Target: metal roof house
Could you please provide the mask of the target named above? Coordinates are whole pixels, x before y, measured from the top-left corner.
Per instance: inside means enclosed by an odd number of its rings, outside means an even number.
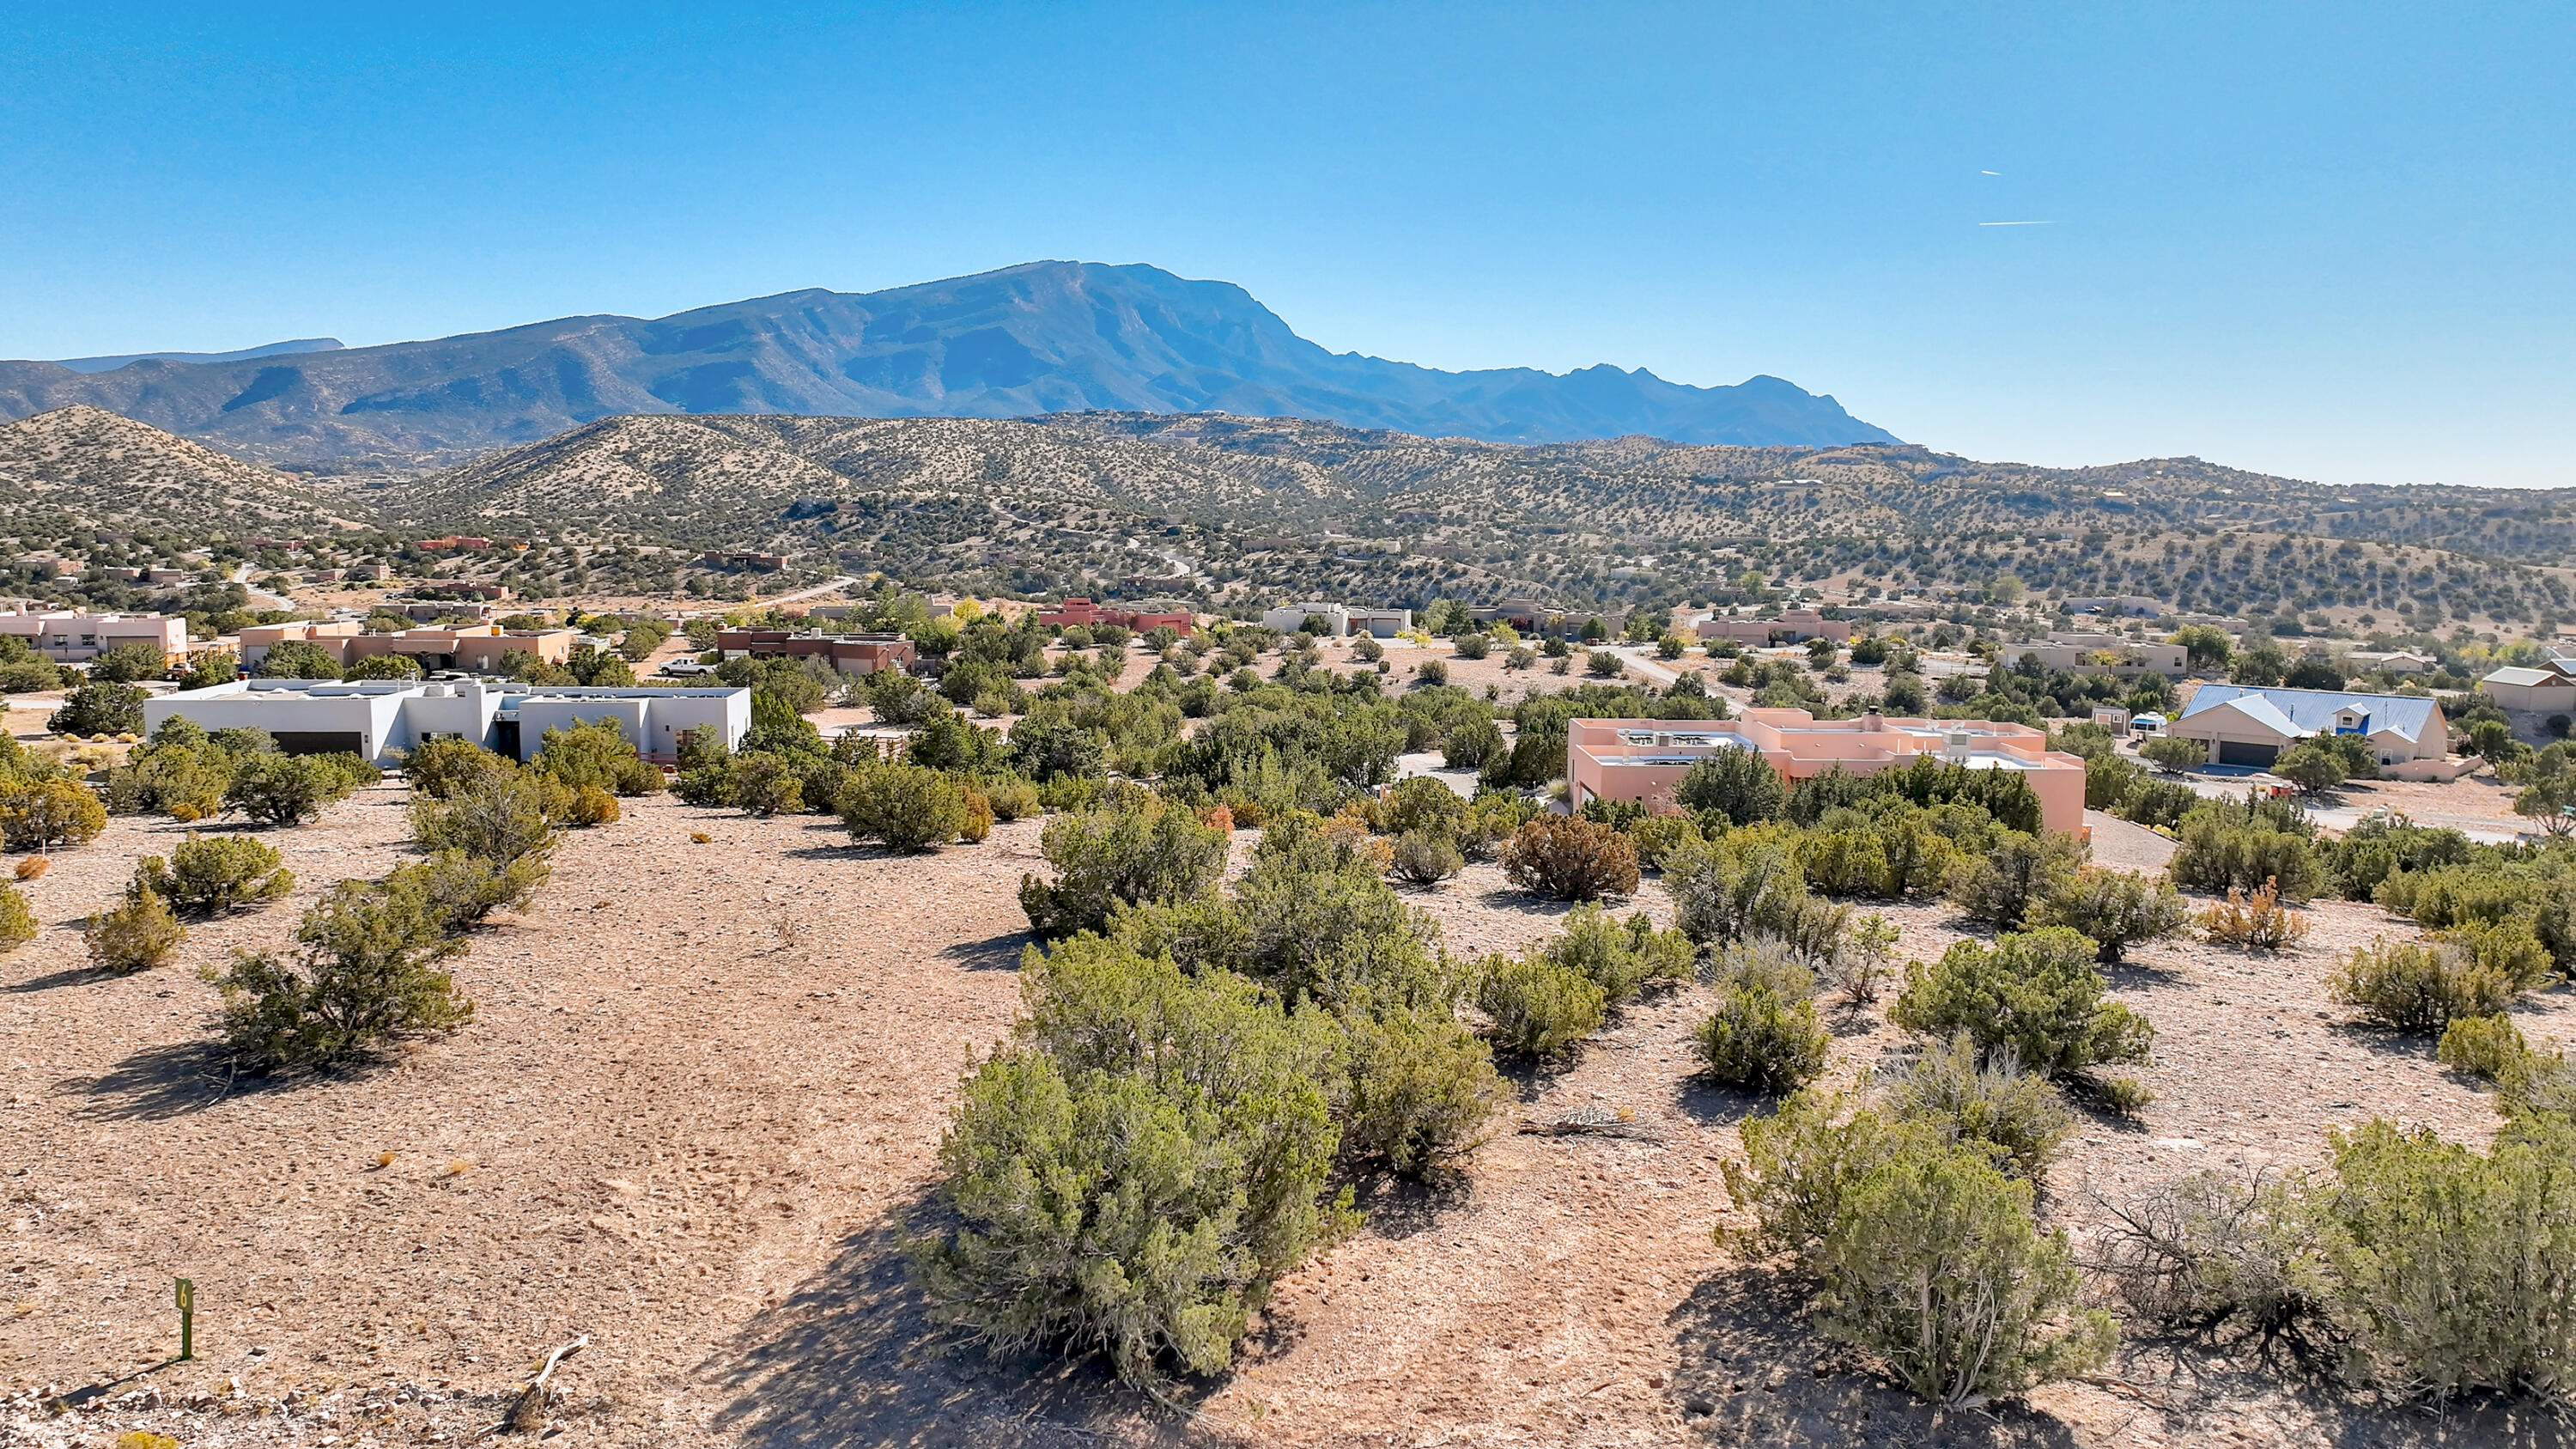
[[[2576,712],[2576,666],[2553,659],[2543,667],[2502,667],[2480,678],[2480,689],[2504,709],[2537,712]]]
[[[2164,733],[2206,743],[2211,764],[2269,767],[2285,749],[2305,738],[2336,734],[2358,735],[2368,740],[2383,767],[2415,760],[2441,760],[2448,752],[2448,729],[2438,705],[2430,697],[2212,684],[2202,686]]]

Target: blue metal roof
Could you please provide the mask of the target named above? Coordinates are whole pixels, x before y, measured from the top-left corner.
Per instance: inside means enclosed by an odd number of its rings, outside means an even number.
[[[2200,686],[2178,719],[2185,720],[2219,704],[2251,697],[2271,706],[2301,731],[2318,734],[2333,733],[2336,713],[2350,705],[2369,714],[2369,733],[2391,732],[2420,744],[2435,712],[2435,702],[2428,697],[2214,684]]]

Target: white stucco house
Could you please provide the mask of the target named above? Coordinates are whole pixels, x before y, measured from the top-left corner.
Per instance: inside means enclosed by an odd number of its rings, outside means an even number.
[[[396,765],[400,753],[437,738],[464,738],[523,761],[541,748],[544,730],[598,720],[613,720],[646,759],[666,763],[677,759],[681,736],[700,727],[718,731],[729,748],[738,747],[750,726],[750,690],[741,688],[553,687],[473,680],[328,681],[254,678],[149,698],[143,705],[147,733],[173,717],[187,718],[209,731],[235,727],[264,729],[289,753],[352,753],[381,766]]]

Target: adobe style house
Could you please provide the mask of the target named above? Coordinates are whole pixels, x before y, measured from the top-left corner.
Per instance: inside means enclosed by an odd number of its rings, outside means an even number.
[[[189,719],[209,731],[243,726],[265,730],[289,753],[352,753],[381,766],[397,765],[400,753],[437,738],[464,738],[517,759],[527,759],[541,747],[544,730],[599,720],[613,721],[648,761],[675,763],[683,734],[700,729],[716,730],[730,748],[739,745],[750,724],[750,690],[737,688],[590,688],[519,685],[478,681],[336,681],[245,679],[207,688],[156,696],[143,705],[147,732],[173,717]]]
[[[174,616],[105,614],[74,610],[29,613],[21,603],[14,611],[0,615],[0,633],[24,639],[33,651],[58,663],[80,663],[119,646],[145,644],[160,651],[166,665],[183,665],[191,654],[185,620]]]
[[[1853,634],[1849,621],[1826,618],[1814,610],[1789,609],[1770,619],[1758,619],[1716,616],[1700,622],[1696,631],[1702,642],[1723,639],[1759,647],[1777,644],[1798,644],[1816,636],[1847,644]]]
[[[1282,606],[1265,611],[1261,623],[1266,627],[1286,634],[1321,625],[1318,632],[1326,637],[1343,637],[1367,634],[1381,638],[1393,637],[1412,628],[1412,612],[1408,609],[1384,609],[1317,602]]]
[[[1088,598],[1068,597],[1052,610],[1042,610],[1037,615],[1038,624],[1056,627],[1094,627],[1104,624],[1127,628],[1134,633],[1145,633],[1156,627],[1169,626],[1186,636],[1196,625],[1193,617],[1187,610],[1126,610],[1113,605],[1101,605]]]
[[[355,620],[301,621],[243,628],[239,636],[242,668],[255,670],[271,649],[287,641],[311,642],[344,668],[362,659],[399,654],[414,658],[425,672],[459,670],[476,673],[502,673],[502,657],[514,652],[524,652],[545,663],[566,663],[581,632],[572,629],[504,630],[494,623],[422,628],[368,635]]]
[[[904,635],[887,633],[834,634],[797,632],[780,629],[723,629],[718,632],[716,648],[727,658],[813,657],[827,660],[838,673],[869,674],[884,669],[913,670],[916,660],[916,646]]]
[[[2209,764],[2268,768],[2284,750],[2303,739],[2325,735],[2355,735],[2367,740],[2383,769],[2424,761],[2441,762],[2449,750],[2448,729],[2438,704],[2429,697],[2214,684],[2202,685],[2165,731],[2168,735],[2206,743]]]
[[[1631,801],[1653,809],[1671,809],[1675,788],[1694,763],[1725,750],[1754,750],[1789,784],[1838,768],[1861,777],[1909,765],[1924,754],[1972,769],[2008,770],[2022,775],[2040,801],[2043,828],[2073,834],[2083,829],[2085,766],[2080,757],[2048,749],[2045,731],[2007,722],[1910,719],[1869,715],[1853,719],[1818,721],[1806,710],[1754,708],[1733,720],[1576,719],[1569,723],[1567,775],[1573,809],[1593,799]]]

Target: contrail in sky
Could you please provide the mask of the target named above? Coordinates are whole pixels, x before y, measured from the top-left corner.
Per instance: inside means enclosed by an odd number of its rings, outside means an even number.
[[[2035,220],[2031,221],[1993,221],[1976,223],[1982,227],[2021,226],[2050,225],[2059,223],[2054,220]]]

